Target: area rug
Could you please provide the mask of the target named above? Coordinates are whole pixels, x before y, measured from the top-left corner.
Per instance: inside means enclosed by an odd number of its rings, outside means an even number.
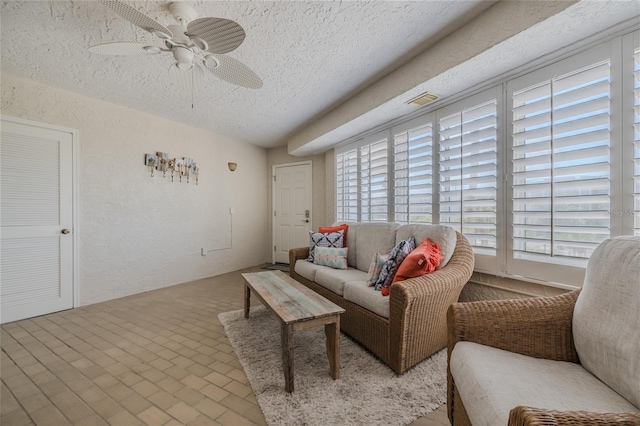
[[[244,318],[242,310],[222,313],[219,318],[249,380],[268,425],[405,425],[434,410],[444,403],[446,398],[446,352],[442,350],[401,376],[397,376],[394,372],[365,349],[341,332],[341,378],[335,381],[330,377],[328,361],[325,350],[324,326],[294,333],[294,364],[295,390],[292,394],[285,393],[281,353],[280,326],[275,317],[262,306],[251,309],[249,320]]]

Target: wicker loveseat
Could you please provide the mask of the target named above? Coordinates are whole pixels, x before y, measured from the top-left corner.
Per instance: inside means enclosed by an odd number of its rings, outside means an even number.
[[[341,317],[341,329],[372,352],[400,375],[447,345],[446,314],[449,305],[456,302],[463,287],[473,272],[474,260],[471,248],[465,237],[450,228],[434,225],[400,225],[393,223],[350,223],[346,238],[348,249],[348,270],[335,270],[306,261],[309,253],[309,247],[290,250],[291,277],[347,310]],[[426,236],[441,245],[446,265],[427,275],[392,284],[390,295],[386,298],[366,285],[367,272],[374,253],[388,253],[396,243],[413,236],[419,244]]]
[[[608,424],[640,425],[640,237],[621,237],[604,241],[591,256],[582,289],[556,296],[511,300],[456,303],[448,310],[448,414],[452,425],[604,425]]]

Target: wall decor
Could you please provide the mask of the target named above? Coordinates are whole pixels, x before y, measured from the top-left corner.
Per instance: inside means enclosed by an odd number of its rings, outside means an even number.
[[[170,175],[172,183],[177,174],[180,183],[185,177],[186,183],[189,183],[191,179],[195,180],[197,186],[199,182],[199,166],[193,159],[188,157],[176,158],[169,158],[169,153],[157,152],[154,154],[145,154],[144,164],[149,168],[151,177],[154,177],[155,171],[162,171],[162,178],[166,178],[168,172]]]

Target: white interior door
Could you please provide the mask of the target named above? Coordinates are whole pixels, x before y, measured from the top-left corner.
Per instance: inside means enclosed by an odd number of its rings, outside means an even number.
[[[307,246],[309,242],[309,233],[312,221],[311,215],[312,179],[312,168],[310,163],[293,165],[280,165],[274,166],[274,180],[273,184],[274,200],[274,224],[273,228],[274,254],[274,262],[289,264],[289,249]]]
[[[0,214],[1,237],[0,260],[0,316],[3,323],[68,309],[73,307],[73,179],[73,133],[36,124],[3,118],[0,139]]]

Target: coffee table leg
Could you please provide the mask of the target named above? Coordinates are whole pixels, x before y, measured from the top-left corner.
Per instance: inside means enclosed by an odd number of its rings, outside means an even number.
[[[282,358],[285,383],[285,390],[290,393],[294,391],[294,362],[293,339],[293,325],[282,324],[281,329],[282,350],[283,358]]]
[[[245,318],[249,318],[250,304],[250,290],[249,286],[245,281],[244,288],[244,316]]]
[[[326,342],[326,350],[329,361],[332,378],[335,380],[340,378],[340,320],[339,316],[336,316],[336,321],[337,322],[325,325]]]

